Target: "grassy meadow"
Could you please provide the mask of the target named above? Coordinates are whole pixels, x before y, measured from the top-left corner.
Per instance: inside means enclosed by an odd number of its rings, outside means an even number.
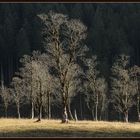
[[[9,119],[1,118],[0,121],[0,137],[140,137],[140,123],[136,122],[137,123],[129,123],[117,122],[113,122],[97,121],[99,122],[91,121],[80,121],[74,122],[76,121],[71,121],[67,124],[63,124],[62,125],[61,120],[46,120],[44,119],[40,122],[34,122],[37,120],[25,119]]]

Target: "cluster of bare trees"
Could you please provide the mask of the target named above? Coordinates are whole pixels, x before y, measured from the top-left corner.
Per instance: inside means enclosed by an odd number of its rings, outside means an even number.
[[[105,113],[109,103],[111,101],[118,112],[124,113],[125,117],[125,121],[128,121],[128,112],[130,108],[134,103],[135,96],[137,96],[137,106],[138,116],[140,116],[139,109],[139,82],[140,68],[137,66],[129,68],[127,67],[128,61],[128,57],[122,54],[119,59],[118,57],[111,69],[112,73],[111,80],[112,87],[110,100],[107,96],[108,88],[107,83],[105,79],[101,74],[98,69],[99,63],[96,56],[87,56],[88,49],[84,42],[86,38],[86,32],[87,28],[78,20],[74,19],[70,19],[66,16],[62,14],[57,14],[50,11],[48,15],[44,14],[38,15],[38,17],[42,26],[42,33],[44,52],[35,51],[30,55],[24,55],[24,57],[20,59],[22,66],[13,78],[11,84],[8,88],[4,86],[2,79],[1,82],[1,95],[5,108],[5,114],[7,117],[7,109],[12,100],[16,104],[17,110],[18,118],[20,118],[20,105],[25,102],[29,102],[32,106],[31,110],[32,118],[36,117],[35,116],[35,110],[38,115],[38,121],[40,121],[42,117],[42,109],[47,112],[49,120],[51,117],[51,105],[53,100],[57,98],[57,102],[59,102],[62,108],[62,122],[64,123],[68,121],[68,113],[70,113],[70,106],[71,102],[70,97],[75,96],[78,90],[83,89],[85,95],[88,108],[91,110],[92,116],[94,120],[102,119],[103,114]]]
[[[17,106],[18,115],[20,119],[19,107],[20,103],[24,100],[20,101],[25,97],[29,97],[29,99],[32,103],[32,118],[33,116],[34,105],[36,105],[38,112],[38,120],[42,119],[41,118],[41,114],[42,110],[43,102],[46,102],[45,97],[47,96],[48,99],[47,102],[50,102],[50,94],[54,91],[52,90],[57,90],[57,92],[61,98],[62,106],[62,122],[67,122],[68,118],[67,111],[67,107],[69,102],[68,99],[72,94],[76,84],[76,80],[75,80],[78,75],[80,71],[80,67],[77,62],[84,57],[84,53],[89,49],[84,45],[83,41],[86,37],[86,27],[78,20],[68,19],[68,17],[62,14],[56,14],[51,11],[48,15],[42,14],[38,16],[40,18],[43,28],[42,32],[42,36],[44,40],[44,44],[43,45],[45,49],[44,55],[39,52],[33,52],[32,56],[25,56],[20,60],[23,66],[13,79],[11,84],[13,96],[15,97],[15,102]]]

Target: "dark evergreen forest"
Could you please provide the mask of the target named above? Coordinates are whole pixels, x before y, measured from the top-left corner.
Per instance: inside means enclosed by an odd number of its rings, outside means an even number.
[[[0,74],[1,83],[8,87],[12,80],[12,78],[21,66],[20,59],[25,55],[31,55],[34,50],[38,50],[43,52],[43,46],[41,32],[42,27],[38,19],[37,15],[44,13],[47,14],[50,10],[56,13],[60,13],[65,14],[74,19],[79,19],[87,28],[87,37],[85,43],[90,50],[87,55],[97,55],[99,62],[100,62],[99,69],[100,72],[105,79],[108,85],[108,88],[106,94],[107,98],[111,98],[111,85],[110,81],[111,73],[111,69],[115,61],[115,57],[121,54],[130,55],[130,65],[133,66],[135,65],[140,66],[140,4],[128,3],[120,4],[116,3],[87,3],[44,3],[1,3],[0,6],[0,64],[1,68],[0,70],[1,76]],[[81,90],[76,96],[71,97],[72,99],[70,105],[72,116],[74,116],[76,110],[78,119],[92,119],[91,111],[89,109],[85,97],[84,91]],[[122,120],[122,114],[118,113],[113,107],[111,101],[107,106],[106,110],[99,117],[99,119],[106,120]],[[27,102],[23,102],[21,106],[21,117],[27,118],[31,117],[31,105]],[[51,118],[61,118],[61,109],[58,103],[51,103]],[[137,121],[137,109],[135,103],[129,111],[129,121]],[[14,103],[8,107],[8,117],[16,117],[16,106]],[[0,99],[0,117],[4,117],[4,106],[3,101],[4,100]],[[44,109],[42,115],[45,119],[46,115]]]

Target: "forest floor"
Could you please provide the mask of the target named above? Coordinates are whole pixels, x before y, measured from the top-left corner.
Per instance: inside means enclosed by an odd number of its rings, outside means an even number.
[[[35,120],[27,119],[5,119],[1,118],[0,121],[0,137],[140,137],[140,123],[136,122],[137,123],[128,123],[118,122],[114,122],[96,121],[98,122],[92,121],[80,121],[74,122],[76,121],[71,121],[67,124],[62,124],[60,120],[46,120],[44,119],[40,122],[35,122]]]

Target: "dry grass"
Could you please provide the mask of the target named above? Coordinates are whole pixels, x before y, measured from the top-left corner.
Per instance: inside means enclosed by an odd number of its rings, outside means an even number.
[[[0,137],[140,137],[140,123],[132,123],[112,122],[107,122],[101,121],[97,122],[93,121],[76,121],[78,122],[71,121],[67,124],[61,124],[61,121],[59,120],[42,120],[41,122],[35,123],[35,120],[25,119],[19,119],[21,120],[15,119],[2,119],[1,117],[0,122]]]

